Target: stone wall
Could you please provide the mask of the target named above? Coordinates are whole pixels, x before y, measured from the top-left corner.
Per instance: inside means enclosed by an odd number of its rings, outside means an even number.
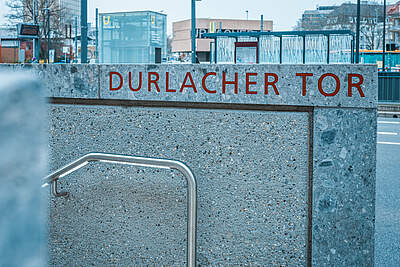
[[[50,97],[50,167],[54,170],[88,152],[103,152],[176,159],[185,162],[193,171],[198,181],[198,226],[197,255],[200,266],[250,265],[371,266],[374,258],[375,174],[377,91],[377,68],[370,65],[74,65],[30,66],[44,80],[49,80],[45,96]],[[50,263],[56,265],[126,265],[155,264],[181,266],[186,262],[186,199],[185,182],[181,174],[168,171],[96,163],[61,179],[61,188],[71,193],[69,198],[52,199],[50,234]]]

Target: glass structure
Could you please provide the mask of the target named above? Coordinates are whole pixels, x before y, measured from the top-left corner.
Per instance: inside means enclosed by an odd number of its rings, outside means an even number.
[[[215,39],[215,45],[211,46],[213,63],[228,63],[233,64],[237,63],[252,62],[257,57],[257,63],[266,64],[329,64],[333,63],[340,64],[353,63],[354,55],[354,35],[351,31],[345,30],[339,30],[335,31],[303,31],[281,32],[253,32],[231,33],[213,33],[205,34],[206,37]]]
[[[99,59],[100,63],[153,63],[161,63],[166,57],[167,43],[166,26],[166,15],[161,13],[149,11],[136,11],[132,12],[104,13],[99,14]]]

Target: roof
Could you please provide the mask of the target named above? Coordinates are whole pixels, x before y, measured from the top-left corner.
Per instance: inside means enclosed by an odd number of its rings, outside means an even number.
[[[204,20],[207,21],[222,21],[220,22],[229,21],[235,21],[241,22],[239,21],[248,22],[258,22],[262,21],[259,19],[251,20],[253,19],[246,20],[248,19],[231,19],[209,18],[204,18],[196,17],[196,21]],[[186,19],[182,20],[173,22],[174,24],[176,23],[180,23],[184,22],[191,21],[191,19]],[[274,20],[270,19],[266,19],[264,18],[263,22],[271,22]]]
[[[5,25],[1,26],[0,27],[0,38],[4,38],[2,39],[9,38],[17,38],[17,31],[16,27],[9,26]]]
[[[160,15],[165,16],[167,16],[168,15],[160,12],[157,12],[149,10],[144,10],[142,11],[125,11],[115,12],[99,13],[99,15],[116,15],[120,14],[120,15],[124,14],[128,14],[145,13],[151,13]]]
[[[263,32],[247,32],[227,33],[223,32],[211,33],[207,33],[203,35],[203,36],[207,38],[226,37],[238,37],[242,36],[247,37],[258,37],[262,35],[285,36],[295,36],[318,35],[350,35],[354,36],[353,32],[349,30],[324,30],[320,31],[295,31]]]
[[[383,5],[374,2],[372,3],[362,4],[360,8],[361,10],[361,16],[364,17],[383,17],[383,12],[379,12],[376,11],[381,10],[383,11]],[[344,3],[330,13],[333,16],[351,16],[355,17],[357,14],[357,4],[353,3]]]

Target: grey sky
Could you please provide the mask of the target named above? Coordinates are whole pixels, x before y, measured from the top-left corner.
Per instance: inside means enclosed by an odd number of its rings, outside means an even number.
[[[269,19],[273,20],[274,26],[274,30],[291,30],[301,16],[304,10],[313,9],[318,5],[338,5],[344,2],[356,2],[355,0],[351,1],[337,0],[203,0],[197,3],[197,16],[204,18],[224,18],[245,19],[246,15],[245,11],[249,10],[249,19],[259,19],[262,13],[265,19]],[[88,0],[88,6],[89,10],[88,15],[89,21],[94,21],[95,13],[95,7],[99,8],[99,12],[129,11],[144,10],[162,11],[168,15],[168,33],[172,33],[172,22],[190,18],[190,0],[137,0],[133,1],[121,0]],[[0,24],[5,22],[4,18],[5,10],[5,0],[0,0]]]

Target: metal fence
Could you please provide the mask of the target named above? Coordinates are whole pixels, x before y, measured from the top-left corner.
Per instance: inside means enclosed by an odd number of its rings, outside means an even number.
[[[379,76],[378,91],[378,98],[379,102],[400,102],[400,72],[379,72],[378,78]]]

